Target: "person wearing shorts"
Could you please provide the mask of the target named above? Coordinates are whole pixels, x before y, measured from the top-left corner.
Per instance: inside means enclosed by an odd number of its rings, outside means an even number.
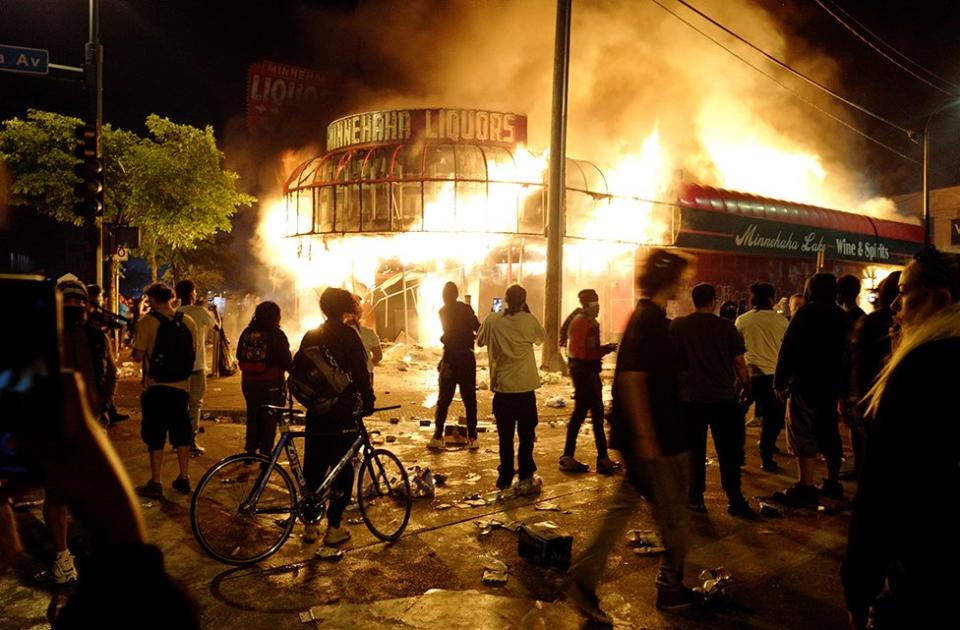
[[[179,466],[179,475],[172,483],[172,487],[182,494],[190,494],[188,468],[193,432],[189,411],[190,397],[190,378],[181,381],[158,383],[150,377],[150,361],[155,349],[160,320],[153,315],[142,317],[138,320],[133,351],[134,361],[143,361],[143,381],[144,389],[141,398],[142,415],[141,436],[150,453],[151,480],[135,489],[139,495],[148,498],[162,498],[161,472],[164,446],[168,440],[176,452]],[[151,310],[166,318],[174,317],[175,312],[171,305],[174,295],[170,288],[157,282],[146,290],[145,296],[149,301]],[[193,335],[195,351],[199,337],[196,325],[188,315],[181,319]]]

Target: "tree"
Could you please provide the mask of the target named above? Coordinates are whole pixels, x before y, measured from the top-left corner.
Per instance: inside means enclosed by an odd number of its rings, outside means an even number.
[[[211,126],[201,129],[176,123],[151,114],[145,122],[150,137],[143,138],[132,132],[104,126],[101,143],[105,170],[105,221],[130,224],[141,228],[141,247],[137,253],[149,259],[154,280],[159,262],[171,262],[176,254],[194,249],[198,244],[219,232],[231,230],[230,218],[240,205],[251,205],[256,198],[237,191],[238,174],[221,168],[224,156],[217,146]],[[11,201],[62,221],[82,223],[72,212],[74,202],[73,187],[78,181],[72,171],[77,159],[73,156],[75,126],[82,124],[81,119],[30,109],[26,118],[6,120],[0,130],[0,158],[6,162],[12,178]]]

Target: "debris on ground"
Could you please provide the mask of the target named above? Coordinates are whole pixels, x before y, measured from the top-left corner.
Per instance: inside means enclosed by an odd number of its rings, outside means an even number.
[[[393,443],[397,441],[397,436],[393,435],[387,435],[385,439],[386,443]]]
[[[489,390],[489,383],[486,379],[482,379],[477,382],[477,389],[480,390]]]
[[[443,473],[434,473],[433,478],[434,476],[435,487],[442,487],[446,485],[447,475]]]
[[[433,421],[429,419],[420,419],[419,422],[419,426],[422,427],[430,427],[433,423]]]
[[[414,474],[412,480],[412,494],[414,498],[433,498],[435,495],[435,483],[433,475],[429,468],[422,468],[417,465],[414,469]]]
[[[485,536],[490,534],[494,529],[498,529],[504,527],[504,523],[497,519],[479,519],[473,522],[478,529],[480,536]]]
[[[400,422],[400,418],[398,417],[392,417],[389,419],[389,423],[392,424],[399,424]]]
[[[556,372],[540,371],[540,380],[541,384],[560,384],[564,382],[563,376],[561,372]]]
[[[538,511],[562,511],[558,504],[547,502],[535,504],[534,509]]]
[[[453,507],[453,505],[449,503],[441,503],[434,506],[435,510],[444,510],[449,509]]]
[[[547,399],[544,404],[548,407],[555,408],[566,408],[566,402],[564,396],[555,396]]]
[[[333,561],[341,560],[344,555],[343,551],[332,547],[322,546],[316,550],[314,557],[324,560]]]
[[[359,518],[351,518],[346,520],[349,525],[358,525],[363,524],[363,520]]]
[[[778,506],[771,502],[761,500],[759,502],[760,514],[769,517],[783,517],[783,511]]]
[[[503,561],[491,558],[485,561],[483,566],[484,568],[482,579],[482,583],[501,585],[506,584],[508,580],[509,568]]]
[[[571,560],[573,537],[562,530],[554,523],[547,521],[534,524],[522,525],[519,529],[518,544],[518,555],[539,566],[565,569],[569,567]]]
[[[654,530],[629,530],[627,533],[628,541],[628,545],[634,548],[634,552],[639,555],[647,555],[651,554],[662,553],[665,549],[658,533]]]
[[[698,578],[704,581],[702,586],[694,587],[694,591],[700,593],[703,597],[705,602],[713,601],[723,596],[727,587],[732,580],[730,573],[723,567],[716,567],[718,568],[704,570],[699,574]]]
[[[482,477],[480,474],[473,472],[467,474],[464,480],[465,482],[470,484],[478,482]]]

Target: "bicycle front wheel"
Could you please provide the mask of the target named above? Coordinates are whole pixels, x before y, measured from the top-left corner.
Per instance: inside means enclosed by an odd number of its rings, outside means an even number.
[[[268,557],[277,551],[290,535],[297,519],[297,503],[295,486],[288,473],[277,465],[271,469],[262,492],[255,503],[250,500],[269,463],[269,458],[258,455],[239,454],[225,458],[213,466],[200,480],[191,503],[190,519],[194,535],[205,551],[220,562],[236,565],[252,564]]]
[[[398,539],[407,525],[411,511],[412,499],[408,476],[398,458],[392,453],[384,449],[375,449],[368,453],[361,467],[358,482],[358,506],[362,517],[369,530],[378,538],[385,541],[393,541]]]

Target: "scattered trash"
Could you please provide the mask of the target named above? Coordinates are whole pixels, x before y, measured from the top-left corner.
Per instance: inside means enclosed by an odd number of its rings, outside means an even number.
[[[384,439],[381,437],[378,436],[371,438],[371,444],[374,445],[380,445],[384,444]]]
[[[349,525],[358,525],[363,524],[363,520],[359,518],[350,518],[346,520]]]
[[[489,390],[489,383],[486,379],[482,379],[477,382],[477,389],[480,390]]]
[[[759,502],[760,514],[769,517],[783,517],[783,511],[773,503],[761,500]]]
[[[658,533],[653,530],[631,530],[627,532],[628,540],[628,545],[634,548],[634,552],[639,555],[646,555],[662,553],[665,549]]]
[[[711,458],[706,458],[705,463],[706,466],[713,466],[717,463],[715,459]]]
[[[397,436],[393,435],[387,435],[385,439],[386,443],[393,443],[397,441]]]
[[[400,418],[398,417],[392,417],[389,419],[389,423],[392,424],[399,424],[400,422]]]
[[[485,519],[478,519],[473,523],[478,527],[480,536],[484,536],[488,535],[495,529],[501,528],[505,525],[502,521],[495,519],[483,520]]]
[[[732,578],[728,571],[723,567],[714,568],[702,571],[699,575],[699,579],[704,580],[703,586],[694,587],[693,590],[699,593],[703,596],[705,602],[713,601],[723,596],[727,587],[732,580]]]
[[[561,511],[561,508],[557,504],[553,503],[545,502],[547,503],[541,503],[535,504],[534,509],[537,511]]]
[[[482,478],[480,474],[472,472],[468,473],[464,480],[465,482],[470,484],[478,482]]]
[[[337,561],[343,558],[344,552],[340,550],[332,547],[322,546],[317,549],[314,555],[315,558],[331,561]]]
[[[422,427],[429,427],[432,425],[433,421],[429,419],[420,419],[419,422],[419,426]]]
[[[434,506],[435,510],[445,510],[449,509],[453,507],[453,505],[449,503],[442,503]]]
[[[444,428],[444,442],[448,445],[467,445],[468,435],[466,427],[457,425],[446,425]]]
[[[483,507],[487,505],[486,500],[482,499],[473,499],[469,500],[463,502],[470,507]]]
[[[232,422],[232,418],[228,417],[230,416],[226,416],[220,415],[222,416],[217,416],[214,420],[215,423],[228,423]]]
[[[504,584],[508,581],[509,567],[503,562],[499,560],[490,558],[486,560],[484,564],[484,569],[482,577],[482,582],[488,584],[495,584],[500,585]]]
[[[558,372],[547,372],[543,371],[545,372],[540,372],[540,378],[541,384],[559,384],[565,382],[562,373]]]
[[[236,483],[236,480],[233,478],[225,478],[220,481],[221,484],[227,485]]]
[[[515,533],[519,531],[524,524],[522,521],[512,521],[503,525],[503,528]]]
[[[447,479],[447,475],[443,473],[434,473],[433,478],[434,476],[435,487],[444,487]]]
[[[570,566],[573,537],[563,531],[555,524],[551,522],[542,522],[530,525],[523,525],[519,528],[518,545],[518,555],[539,566],[565,569]]]
[[[566,402],[564,397],[560,396],[555,396],[547,399],[544,404],[548,407],[555,408],[566,408]]]
[[[412,481],[414,498],[433,498],[435,495],[435,482],[432,474],[429,468],[421,468],[418,466],[415,467]]]
[[[146,508],[151,508],[154,506],[153,502],[147,501],[141,503],[141,507]]]

